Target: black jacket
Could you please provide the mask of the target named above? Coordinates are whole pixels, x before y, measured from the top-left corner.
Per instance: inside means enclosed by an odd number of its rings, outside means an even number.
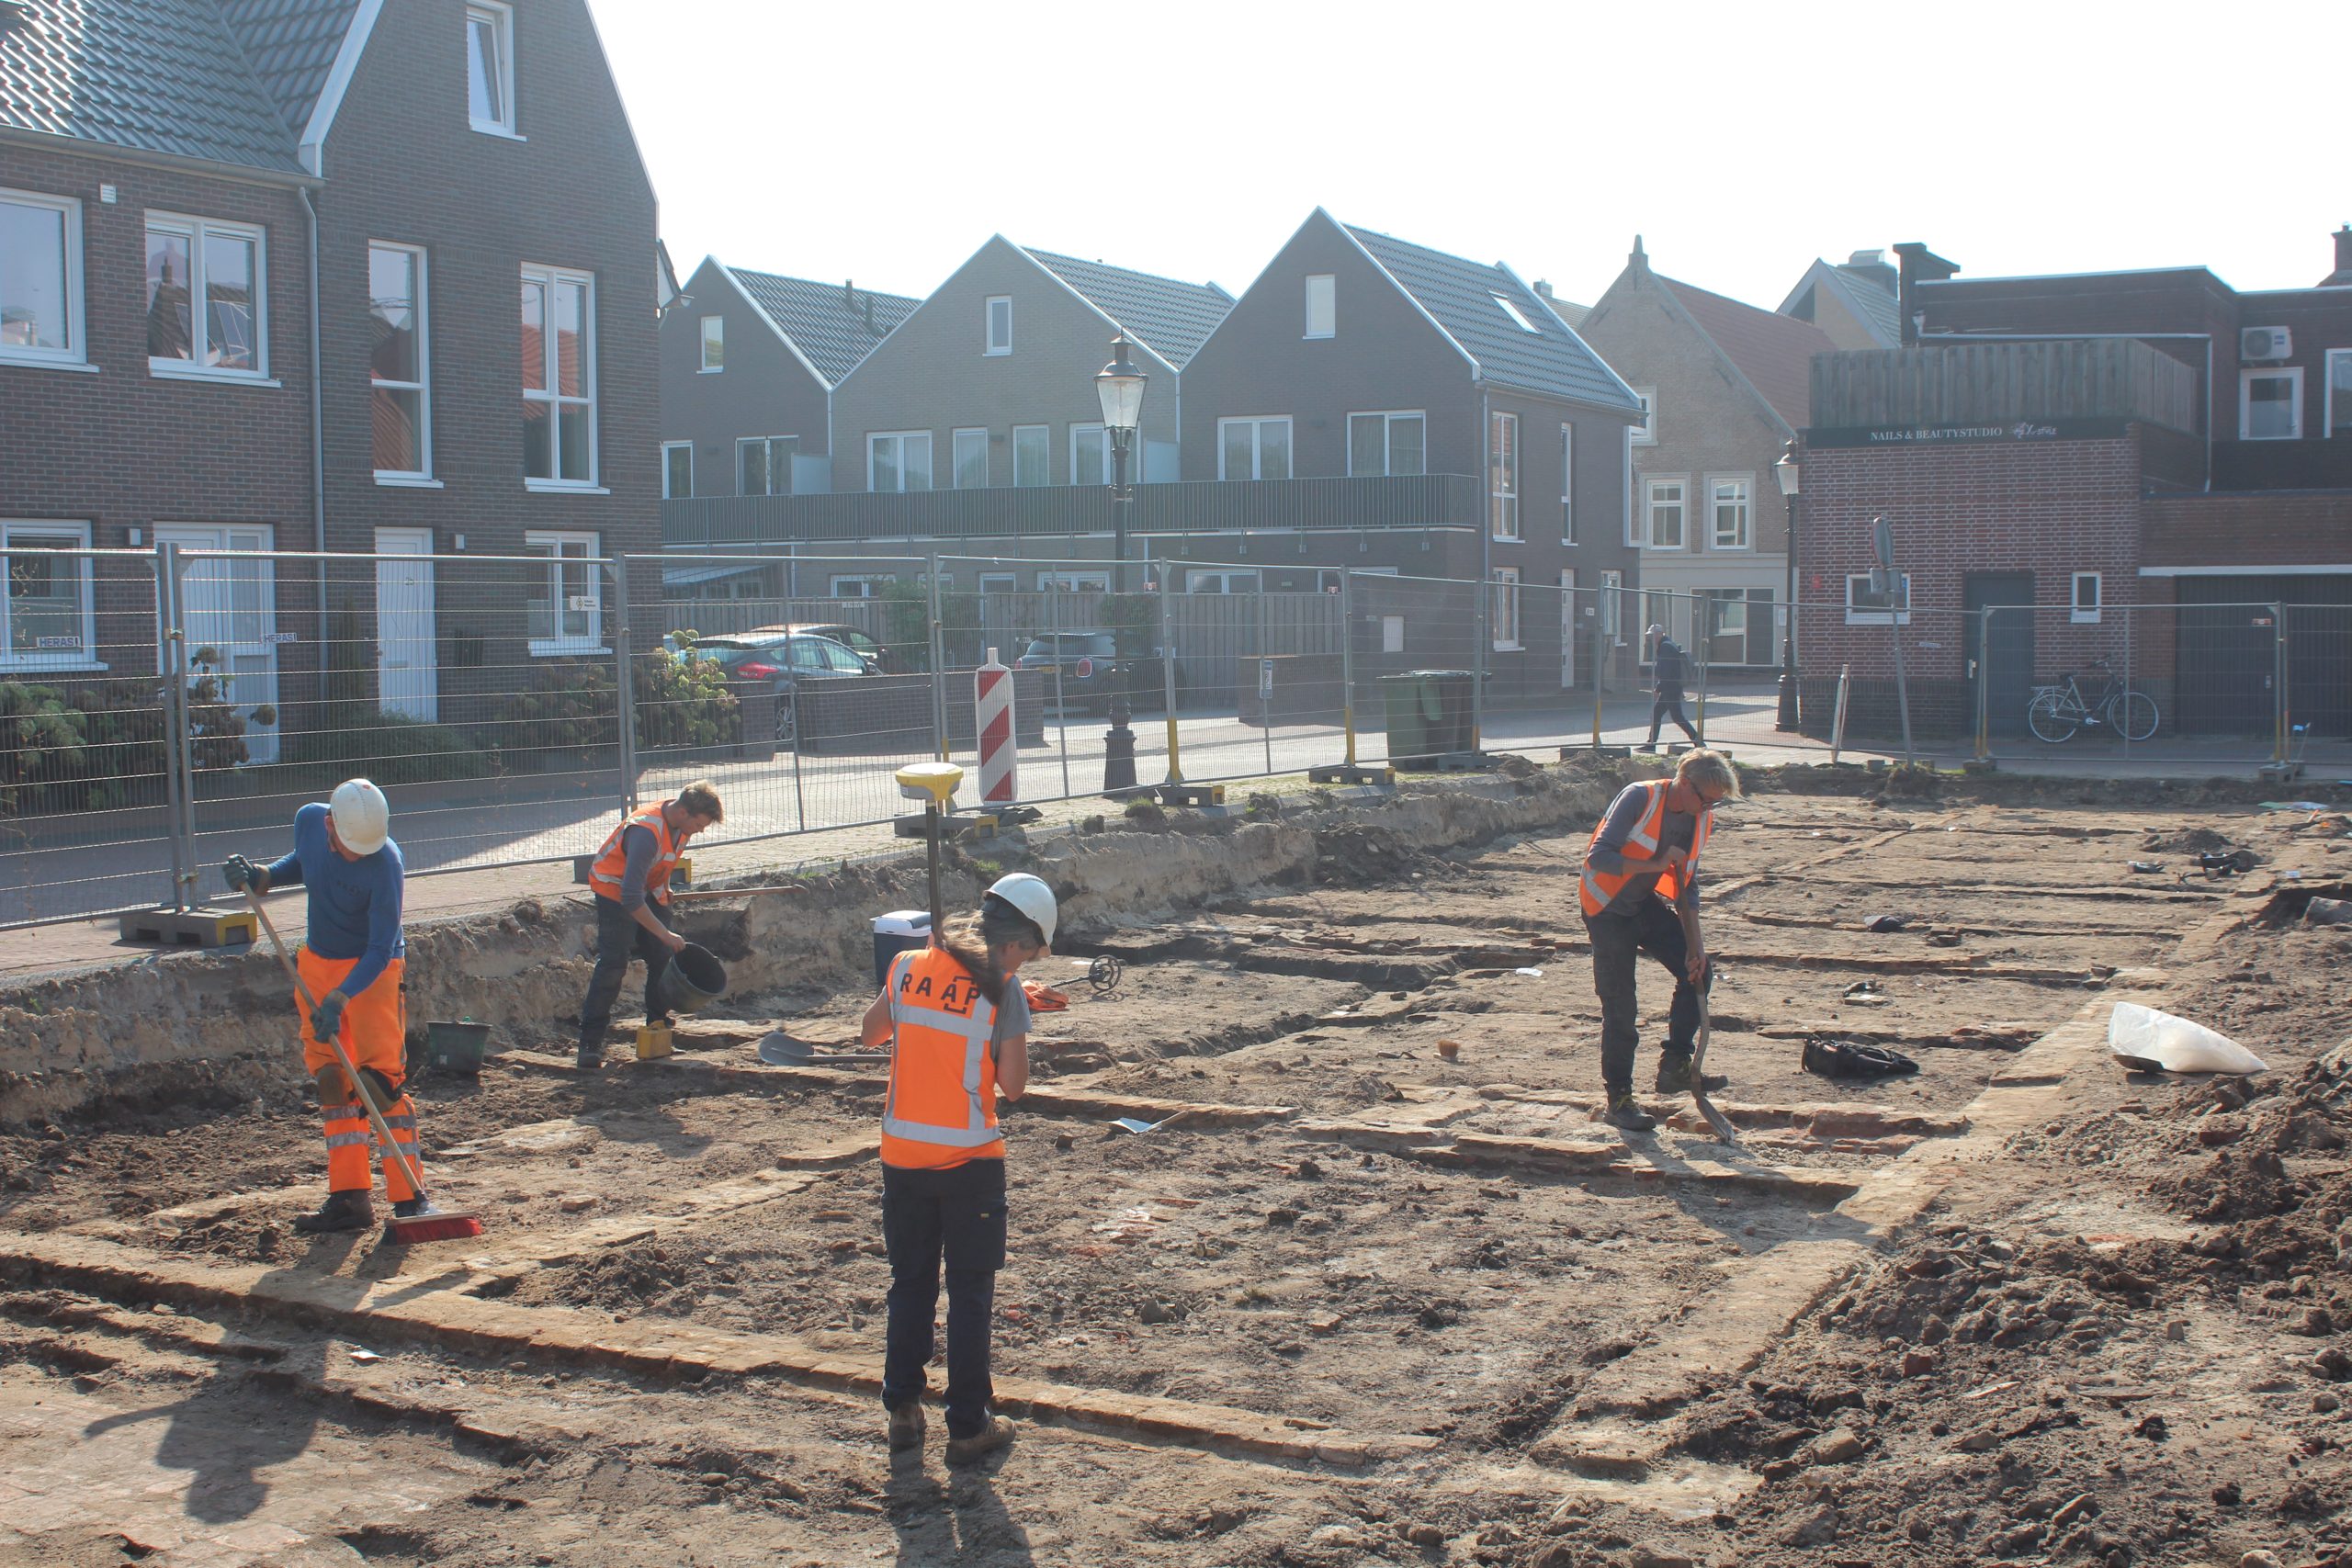
[[[1681,690],[1685,684],[1687,661],[1684,652],[1670,637],[1661,637],[1654,655],[1654,685],[1660,690]]]

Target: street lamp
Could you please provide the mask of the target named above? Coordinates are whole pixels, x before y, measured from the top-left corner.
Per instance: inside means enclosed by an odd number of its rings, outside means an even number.
[[[1793,641],[1797,612],[1798,547],[1798,502],[1802,485],[1797,440],[1791,438],[1773,468],[1774,478],[1788,505],[1785,552],[1787,559],[1787,587],[1781,665],[1775,730],[1794,732],[1799,727],[1797,681],[1793,653]]]
[[[1129,460],[1139,421],[1148,376],[1129,360],[1129,343],[1122,331],[1114,340],[1114,358],[1095,378],[1102,421],[1113,461],[1112,506],[1114,537],[1111,585],[1114,595],[1122,590],[1129,514],[1134,491],[1129,478]],[[1135,787],[1135,739],[1128,723],[1131,716],[1125,682],[1120,681],[1113,693],[1109,713],[1110,726],[1105,737],[1104,789],[1106,793]]]

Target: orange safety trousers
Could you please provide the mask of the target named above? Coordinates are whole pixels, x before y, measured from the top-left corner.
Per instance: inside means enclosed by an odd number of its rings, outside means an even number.
[[[396,1091],[403,1084],[406,1025],[403,988],[404,960],[394,958],[373,984],[343,1009],[339,1039],[355,1066],[379,1072]],[[376,1142],[356,1082],[349,1103],[322,1105],[329,1191],[368,1190],[372,1185],[369,1152]],[[403,1091],[383,1115],[396,1147],[383,1158],[386,1194],[395,1202],[416,1197],[416,1190],[396,1152],[421,1168],[414,1105]],[[298,970],[311,997],[322,997],[336,987],[359,962],[317,957],[306,945],[297,951]],[[305,1068],[313,1076],[335,1060],[334,1050],[312,1032],[311,1010],[298,991],[295,1003],[300,1019]]]

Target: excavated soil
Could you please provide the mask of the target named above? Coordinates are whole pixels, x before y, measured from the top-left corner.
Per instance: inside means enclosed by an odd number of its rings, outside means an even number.
[[[552,978],[570,957],[498,961],[526,982],[498,1016],[506,1050],[474,1081],[424,1076],[416,1090],[441,1197],[483,1213],[485,1235],[396,1253],[362,1237],[311,1243],[287,1228],[316,1199],[315,1103],[287,1065],[251,1052],[127,1069],[72,1107],[0,1126],[0,1556],[29,1562],[1393,1564],[2174,1562],[2352,1562],[2343,1446],[2352,1434],[2352,1058],[2345,932],[2301,923],[2302,902],[2343,875],[2340,847],[2288,815],[2174,790],[2136,809],[2099,788],[1804,780],[1729,809],[1707,860],[1715,1069],[1742,1143],[1719,1143],[1680,1096],[1657,1134],[1624,1137],[1595,1123],[1597,1010],[1575,897],[1577,857],[1613,778],[1556,768],[1351,814],[1295,805],[1192,833],[1187,819],[1040,843],[1032,863],[1072,895],[1069,938],[1028,977],[1065,987],[1070,1008],[1037,1016],[1035,1103],[1010,1108],[1012,1256],[998,1292],[995,1371],[1009,1384],[1137,1401],[1134,1421],[1029,1420],[1008,1455],[969,1473],[916,1456],[888,1455],[871,1395],[842,1382],[878,1356],[884,1293],[873,1072],[763,1069],[752,1042],[773,1023],[822,1050],[846,1044],[867,997],[859,911],[908,903],[902,873],[854,873],[782,909],[704,915],[748,983],[675,1062],[573,1075]],[[2098,1049],[2052,1054],[2126,992],[2228,1032],[2271,1066],[2248,1081],[2130,1074]],[[700,1332],[794,1349],[801,1372],[741,1374],[604,1349]],[[1798,1065],[1808,1035],[1887,1044],[1920,1064],[1908,1077],[1826,1080]],[[1247,1421],[1367,1447],[1313,1460],[1207,1430]],[[387,1305],[448,1303],[447,1328],[337,1315],[368,1291]],[[1558,1436],[1637,1427],[1639,1458],[1564,1459]],[[1721,1324],[1752,1297],[1765,1315],[1752,1351],[1726,1362]],[[2261,858],[2245,877],[2205,878],[2195,854],[2245,846]],[[1645,966],[1644,1088],[1668,992]],[[1179,1120],[1138,1135],[1109,1124],[1125,1108]],[[1101,954],[1125,967],[1108,996],[1085,982]]]

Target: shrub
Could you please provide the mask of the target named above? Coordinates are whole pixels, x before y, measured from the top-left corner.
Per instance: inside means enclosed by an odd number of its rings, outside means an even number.
[[[368,709],[337,716],[334,728],[293,736],[287,747],[287,761],[294,764],[318,766],[340,778],[362,774],[380,784],[412,784],[485,776],[491,770],[491,757],[453,728],[398,714]]]
[[[699,748],[730,743],[740,737],[740,702],[729,690],[723,668],[712,659],[678,658],[660,649],[637,657],[632,680],[636,744],[641,748]],[[679,645],[690,653],[698,635],[689,630],[674,634]]]
[[[499,727],[498,750],[509,759],[522,754],[592,753],[618,745],[616,697],[610,671],[601,662],[560,658],[538,665],[537,690],[509,697]]]
[[[168,727],[164,703],[168,688],[161,677],[119,677],[74,682],[62,687],[0,681],[0,815],[113,809],[164,799]],[[200,648],[192,657],[187,700],[193,766],[198,771],[232,769],[248,761],[244,716],[224,699],[216,650]],[[275,711],[265,705],[254,709],[258,722],[275,723]]]
[[[600,661],[558,659],[540,667],[538,690],[509,699],[498,739],[504,753],[594,753],[618,745],[618,703],[610,667]],[[712,660],[681,660],[662,649],[637,656],[632,671],[635,743],[646,749],[714,746],[731,743],[740,734],[740,703],[729,689],[723,669]],[[694,633],[682,633],[678,640],[691,648]]]

